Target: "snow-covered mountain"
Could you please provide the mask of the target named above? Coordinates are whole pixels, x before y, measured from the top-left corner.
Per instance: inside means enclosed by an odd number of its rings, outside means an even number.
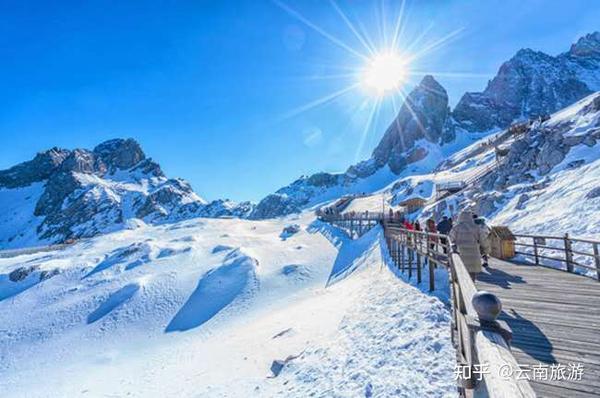
[[[70,150],[54,148],[36,155],[34,159],[0,172],[0,207],[3,211],[0,217],[0,248],[12,248],[45,243],[54,243],[76,238],[88,237],[144,223],[163,223],[201,216],[245,216],[253,209],[250,203],[236,204],[230,201],[220,200],[208,203],[193,192],[189,184],[181,179],[170,179],[165,176],[158,164],[146,156],[138,143],[132,139],[116,139],[102,143],[92,150],[80,149]]]
[[[600,89],[600,31],[582,37],[566,52],[554,57],[541,52],[528,49],[521,50],[512,58],[501,66],[496,76],[488,84],[483,92],[466,93],[458,103],[453,112],[453,116],[460,126],[469,131],[482,131],[506,127],[516,119],[525,119],[553,113]]]
[[[449,108],[446,90],[431,76],[426,76],[407,96],[397,115],[388,128],[369,159],[352,166],[343,174],[320,173],[304,177],[264,198],[251,214],[251,218],[268,218],[289,214],[348,193],[373,192],[406,175],[431,171],[445,159],[483,137],[494,133],[516,121],[547,115],[565,107],[600,89],[600,31],[582,37],[566,52],[555,57],[528,49],[520,50],[513,58],[502,65],[483,93],[465,93],[453,111]]]
[[[515,231],[522,233],[555,234],[568,232],[574,236],[591,237],[600,233],[600,92],[596,92],[570,106],[555,113],[548,120],[531,122],[513,133],[508,129],[478,141],[451,156],[431,173],[417,173],[403,177],[379,192],[368,196],[354,199],[347,211],[378,210],[384,200],[386,207],[394,207],[406,199],[418,196],[426,200],[426,205],[408,216],[414,219],[425,219],[431,216],[438,220],[443,215],[455,216],[463,209],[467,208],[488,219],[491,224],[508,226]],[[458,193],[437,200],[435,186],[466,181],[474,181]]]

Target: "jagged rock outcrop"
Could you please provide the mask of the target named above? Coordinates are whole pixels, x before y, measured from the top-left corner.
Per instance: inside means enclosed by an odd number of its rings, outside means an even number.
[[[600,91],[600,33],[596,32],[580,38],[567,52],[555,57],[528,49],[521,50],[511,59],[501,66],[496,77],[490,81],[483,92],[465,93],[453,111],[448,109],[448,97],[444,88],[431,76],[425,76],[418,86],[409,93],[398,114],[386,131],[370,158],[349,167],[345,173],[337,174],[318,173],[311,177],[304,177],[268,196],[260,202],[251,216],[255,218],[269,218],[296,212],[323,199],[338,197],[342,194],[360,191],[356,187],[363,180],[367,179],[387,166],[394,174],[399,174],[412,164],[427,157],[433,148],[438,156],[451,154],[447,148],[460,149],[471,142],[469,134],[474,133],[472,137],[478,137],[483,133],[506,127],[518,119],[529,119],[547,115],[574,103],[595,91]],[[547,137],[547,143],[534,151],[526,152],[530,142],[516,143],[513,158],[514,164],[536,164],[536,170],[543,174],[563,159],[566,152],[579,139]],[[530,178],[528,173],[505,176],[512,181]],[[493,198],[482,206],[487,210],[497,198]],[[323,181],[318,188],[314,185],[312,180]],[[592,138],[585,138],[589,145]],[[376,189],[384,188],[380,184]],[[593,101],[589,106],[595,106]]]
[[[90,237],[98,234],[125,228],[129,219],[140,219],[147,223],[162,223],[203,216],[212,217],[228,215],[235,216],[246,216],[254,209],[251,203],[236,204],[230,201],[215,201],[208,204],[196,194],[186,181],[179,179],[168,179],[161,170],[160,166],[145,155],[140,145],[134,139],[116,139],[102,143],[91,151],[84,149],[67,150],[55,148],[39,154],[32,160],[0,172],[0,194],[15,197],[23,194],[23,202],[34,201],[33,209],[15,207],[14,218],[17,222],[7,218],[0,222],[0,247],[16,247],[33,244],[58,242],[74,238]],[[29,210],[32,214],[23,214]]]
[[[436,144],[442,144],[451,139],[451,135],[444,132],[449,112],[447,91],[430,75],[424,77],[420,83],[406,98],[396,118],[389,127],[378,145],[373,152],[372,156],[378,169],[387,164],[394,173],[399,174],[407,165],[422,159],[427,155],[427,151],[417,145],[418,141],[423,139]]]
[[[459,102],[453,112],[453,117],[461,127],[469,131],[483,131],[506,127],[516,119],[536,117],[549,114],[563,108],[600,89],[600,31],[580,38],[567,52],[554,57],[541,52],[528,49],[521,50],[512,58],[501,66],[496,77],[490,81],[483,93],[466,93]]]
[[[29,185],[34,182],[41,181],[49,178],[69,155],[71,151],[57,148],[50,149],[50,150],[37,154],[33,160],[22,163],[7,170],[0,170],[0,187],[15,188]]]
[[[542,192],[553,183],[551,176],[558,170],[567,170],[583,167],[586,163],[595,159],[590,148],[596,148],[600,139],[600,93],[595,93],[565,110],[555,114],[546,122],[534,125],[520,138],[511,143],[507,154],[501,161],[497,169],[483,180],[480,186],[466,192],[473,201],[475,211],[483,215],[493,214],[510,197],[518,194],[515,210],[524,210],[535,192]],[[596,197],[598,190],[591,189],[587,194],[586,199],[592,199]],[[509,195],[504,194],[511,191]]]

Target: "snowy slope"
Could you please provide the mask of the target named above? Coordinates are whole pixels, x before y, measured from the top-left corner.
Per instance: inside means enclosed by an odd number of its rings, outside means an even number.
[[[508,149],[508,154],[497,162],[495,148],[489,142],[500,136],[503,132],[484,138],[449,157],[432,173],[417,173],[400,178],[397,182],[371,195],[355,199],[346,211],[381,211],[382,207],[393,207],[405,199],[417,196],[429,200],[423,210],[409,216],[423,219],[433,215],[437,220],[443,214],[455,217],[460,210],[468,208],[489,219],[492,224],[507,225],[516,232],[561,235],[567,232],[575,237],[599,238],[600,226],[600,93],[595,93],[556,113],[543,123],[533,122],[522,135],[506,136],[499,146]],[[490,174],[483,174],[483,179],[457,194],[436,202],[433,190],[436,184],[467,181],[491,168]]]
[[[381,253],[379,228],[354,242],[334,228],[315,221],[310,213],[293,220],[259,221],[198,219],[173,224],[122,231],[84,241],[62,251],[0,259],[0,312],[4,316],[0,330],[0,388],[3,397],[126,396],[219,396],[236,397],[259,396],[304,396],[313,390],[322,394],[348,396],[370,392],[379,396],[396,396],[400,390],[406,396],[455,396],[452,374],[455,356],[449,338],[449,312],[443,303],[391,274]],[[296,356],[276,378],[269,378],[272,360]],[[290,223],[300,224],[300,232],[282,239],[282,228]]]

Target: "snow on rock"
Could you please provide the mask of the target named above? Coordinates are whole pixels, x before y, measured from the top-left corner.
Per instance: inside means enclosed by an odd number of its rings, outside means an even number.
[[[184,180],[167,178],[157,163],[146,157],[139,144],[134,139],[115,139],[100,144],[92,151],[83,149],[67,150],[55,148],[37,155],[34,159],[0,172],[0,205],[6,217],[0,219],[0,248],[13,248],[65,241],[69,239],[85,238],[145,223],[156,223],[172,222],[195,217],[247,216],[254,207],[249,201],[239,204],[225,200],[218,200],[208,203],[194,193],[190,185]]]
[[[458,103],[453,113],[454,117],[462,127],[470,131],[481,131],[506,127],[515,119],[535,117],[555,112],[600,89],[600,31],[584,36],[566,52],[555,57],[529,49],[522,49],[512,58],[501,66],[497,74],[482,93],[466,93]]]

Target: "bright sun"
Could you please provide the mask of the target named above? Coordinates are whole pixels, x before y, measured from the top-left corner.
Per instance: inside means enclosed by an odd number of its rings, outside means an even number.
[[[394,52],[386,52],[375,55],[366,66],[362,74],[362,83],[364,87],[378,96],[383,96],[392,92],[398,89],[405,79],[407,73],[406,64],[400,55]]]

